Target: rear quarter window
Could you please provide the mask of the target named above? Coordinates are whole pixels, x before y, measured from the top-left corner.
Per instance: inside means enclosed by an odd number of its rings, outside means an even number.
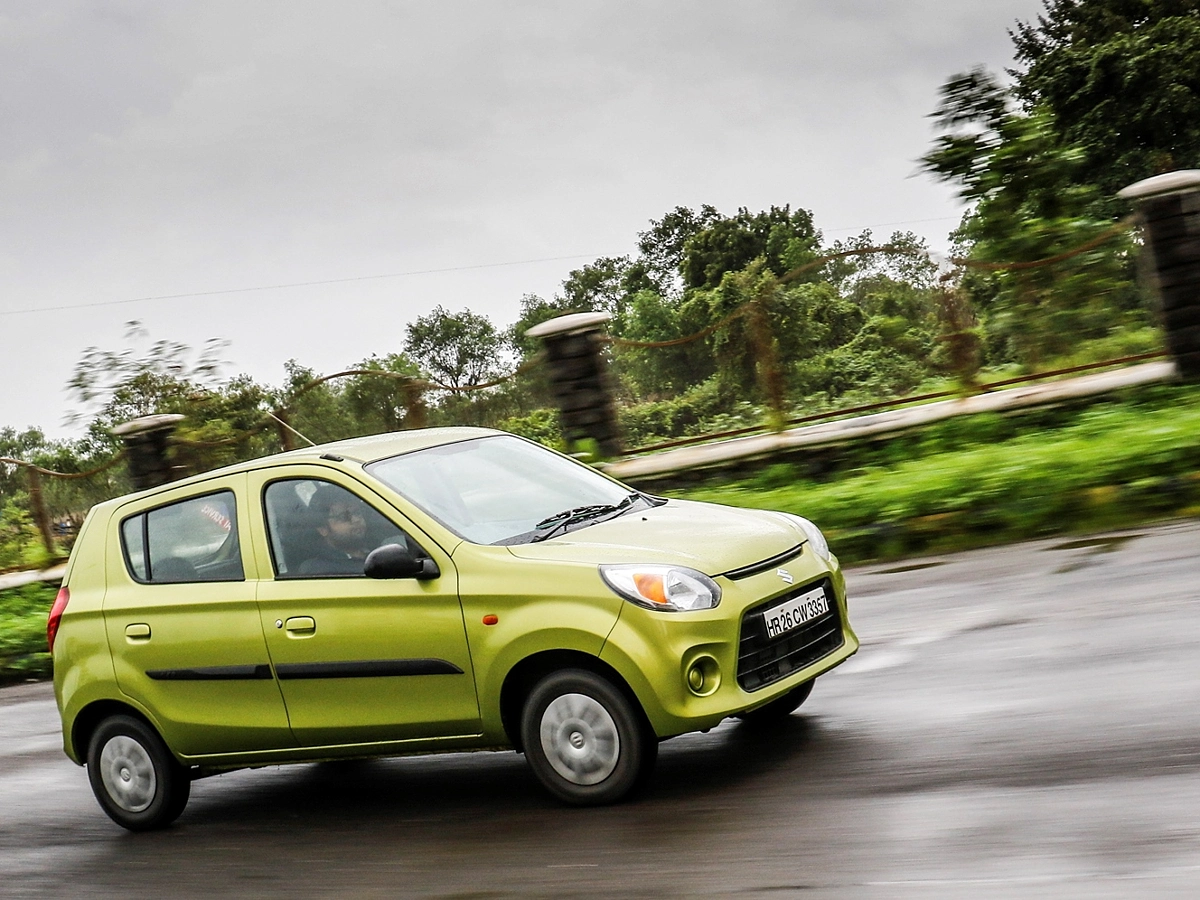
[[[137,582],[153,584],[244,580],[237,528],[236,501],[232,491],[219,491],[162,506],[124,519],[120,527],[122,549],[128,572]]]

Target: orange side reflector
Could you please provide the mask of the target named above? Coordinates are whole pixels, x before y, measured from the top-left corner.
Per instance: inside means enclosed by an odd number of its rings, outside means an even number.
[[[488,625],[494,625],[498,623],[498,616],[491,614],[483,616],[482,620],[483,624]]]

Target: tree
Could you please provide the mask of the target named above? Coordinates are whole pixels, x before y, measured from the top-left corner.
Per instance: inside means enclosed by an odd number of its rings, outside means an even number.
[[[683,287],[681,276],[687,243],[692,238],[721,220],[721,216],[715,207],[705,204],[697,212],[686,207],[678,206],[658,220],[651,220],[650,228],[638,234],[639,256],[635,264],[661,296],[674,298],[678,296]]]
[[[1071,351],[1080,339],[1102,337],[1121,323],[1125,313],[1137,315],[1140,296],[1133,281],[1129,236],[1117,237],[1055,265],[1025,265],[1072,252],[1101,238],[1113,226],[1102,189],[1089,180],[1086,153],[1060,136],[1052,112],[1039,106],[1026,113],[1015,108],[1010,94],[987,71],[977,69],[951,78],[942,88],[942,101],[933,115],[944,132],[921,162],[926,172],[957,185],[960,198],[975,204],[956,236],[974,266],[991,271],[983,295],[993,299],[990,325],[1004,334],[1016,358],[1031,365]]]
[[[707,340],[698,340],[671,346],[645,348],[617,345],[614,354],[615,370],[628,384],[632,396],[641,400],[674,396],[703,381],[715,371],[714,358]],[[681,309],[680,302],[665,298],[654,290],[644,290],[632,295],[622,325],[621,339],[639,342],[668,342],[700,332],[707,326],[707,313],[693,305],[686,310]]]
[[[347,406],[357,419],[358,433],[364,434],[396,431],[406,427],[419,427],[423,416],[423,408],[416,383],[420,377],[419,367],[403,353],[392,353],[382,357],[371,355],[351,368],[389,374],[376,376],[358,375],[350,379],[344,389]]]
[[[753,214],[743,207],[732,217],[722,217],[686,241],[680,270],[686,289],[710,289],[719,286],[726,273],[741,271],[761,256],[767,270],[778,276],[815,257],[814,251],[820,241],[820,235],[814,230],[811,212],[801,209],[792,212],[789,205]]]
[[[626,307],[632,295],[642,290],[655,289],[656,285],[648,275],[646,265],[633,263],[628,256],[599,258],[593,263],[572,271],[562,285],[562,291],[556,301],[562,306],[573,311],[607,311],[618,324],[624,315]]]
[[[404,350],[430,373],[435,380],[452,389],[470,388],[495,378],[501,365],[504,339],[487,317],[466,310],[453,314],[438,304],[432,312],[407,326]]]
[[[68,384],[68,390],[96,416],[93,424],[104,430],[129,419],[161,412],[174,412],[193,395],[201,394],[217,383],[222,365],[220,355],[228,345],[227,340],[211,338],[192,359],[193,351],[187,344],[164,340],[155,341],[143,350],[142,345],[149,340],[149,334],[138,320],[126,323],[126,347],[118,351],[106,351],[94,346],[86,349]],[[70,421],[78,421],[85,417],[85,411],[70,415]]]
[[[1058,137],[1082,151],[1088,179],[1107,199],[1132,182],[1163,171],[1200,166],[1200,4],[1197,0],[1046,0],[1036,23],[1019,23],[1012,35],[1021,69],[1014,72],[1014,91],[1028,113],[1039,107],[1052,115]]]

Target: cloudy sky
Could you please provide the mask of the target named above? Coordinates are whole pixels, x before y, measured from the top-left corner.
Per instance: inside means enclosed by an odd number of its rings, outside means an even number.
[[[405,324],[437,305],[485,313],[501,326],[514,321],[522,294],[552,295],[569,270],[600,256],[632,252],[638,231],[673,207],[711,203],[724,212],[787,204],[811,209],[828,241],[866,229],[915,231],[940,248],[962,210],[948,189],[917,173],[915,161],[929,146],[938,86],[949,76],[980,62],[996,70],[1012,63],[1008,27],[1037,15],[1041,0],[742,0],[499,2],[219,2],[5,0],[0,18],[0,427],[39,426],[52,436],[69,436],[66,382],[86,347],[122,350],[128,320],[139,319],[150,336],[199,346],[210,337],[229,339],[226,370],[277,385],[289,358],[326,373],[401,347]]]

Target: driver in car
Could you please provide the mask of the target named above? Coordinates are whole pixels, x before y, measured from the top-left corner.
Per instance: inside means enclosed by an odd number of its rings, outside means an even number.
[[[318,539],[314,542],[316,554],[306,559],[300,566],[300,573],[306,575],[362,575],[366,557],[375,547],[375,543],[368,531],[366,512],[363,502],[349,493],[331,485],[321,485],[309,501],[309,509]]]

